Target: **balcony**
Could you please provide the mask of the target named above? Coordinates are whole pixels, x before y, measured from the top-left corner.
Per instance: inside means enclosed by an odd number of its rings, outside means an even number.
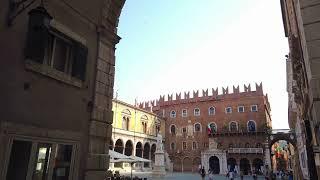
[[[229,148],[228,151],[229,154],[263,154],[263,148]]]

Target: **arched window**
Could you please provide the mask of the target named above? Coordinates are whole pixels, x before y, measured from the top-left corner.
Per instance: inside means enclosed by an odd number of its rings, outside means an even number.
[[[145,133],[146,135],[147,131],[147,122],[142,122],[142,127],[143,133]]]
[[[175,149],[175,143],[173,141],[170,146],[170,149],[173,150]]]
[[[208,131],[211,133],[216,133],[217,131],[217,127],[216,123],[210,123],[208,126]]]
[[[201,130],[201,124],[200,123],[196,123],[194,126],[194,131],[196,132],[200,132]]]
[[[235,121],[232,122],[229,124],[229,128],[230,132],[237,132],[238,131],[237,122],[233,122]]]
[[[200,116],[200,109],[199,108],[195,108],[194,111],[194,116]]]
[[[122,128],[125,130],[129,130],[129,125],[130,121],[129,117],[124,116],[122,120]]]
[[[208,114],[211,115],[215,115],[215,107],[210,107],[208,110]]]
[[[255,132],[256,130],[256,125],[255,121],[251,120],[249,122],[248,120],[247,127],[249,132]]]
[[[173,109],[170,113],[170,117],[173,118],[175,118],[176,117],[176,113]]]
[[[170,130],[171,134],[176,134],[176,129],[175,125],[171,125]]]

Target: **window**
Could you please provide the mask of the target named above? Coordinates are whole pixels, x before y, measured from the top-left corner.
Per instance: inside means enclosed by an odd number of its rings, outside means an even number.
[[[248,131],[251,132],[255,132],[256,130],[256,124],[253,120],[249,120],[251,121],[248,121],[247,126]]]
[[[261,143],[257,143],[256,146],[256,148],[261,148],[262,146],[262,144]]]
[[[258,109],[257,105],[251,105],[251,111],[253,112],[257,112],[258,110]]]
[[[183,150],[186,150],[187,148],[187,143],[185,142],[183,142],[182,145]]]
[[[182,117],[187,117],[187,111],[188,110],[184,109],[182,111]]]
[[[229,148],[233,148],[233,144],[231,142],[229,145]]]
[[[248,143],[246,143],[245,146],[245,148],[250,148],[250,144]]]
[[[85,80],[85,75],[87,60],[88,49],[83,44],[72,39],[66,35],[51,27],[48,33],[40,33],[33,27],[29,27],[26,50],[26,59],[42,64],[46,65],[52,68],[83,81]]]
[[[208,114],[211,115],[215,115],[215,107],[210,107],[208,110]]]
[[[172,118],[175,118],[176,117],[176,113],[173,109],[170,114],[171,119]]]
[[[244,106],[238,106],[238,112],[244,112]]]
[[[231,107],[227,107],[226,109],[225,107],[225,113],[232,113],[232,108]]]
[[[217,145],[218,150],[219,149],[223,148],[223,146],[221,142],[220,141]]]
[[[147,122],[142,122],[142,125],[143,133],[147,134]]]
[[[216,133],[217,131],[217,127],[215,123],[210,123],[208,127],[209,134],[210,133]]]
[[[229,125],[229,131],[232,132],[236,132],[238,130],[237,123],[235,122],[231,122]]]
[[[196,123],[194,126],[194,131],[196,132],[200,132],[201,130],[201,124],[200,123]]]
[[[197,144],[198,143],[194,142],[192,144],[192,149],[195,150],[197,149]]]
[[[52,180],[55,180],[68,179],[71,163],[72,149],[72,145],[64,145],[60,144],[56,146],[56,151],[55,149],[56,155],[55,153],[54,159],[53,176]],[[61,172],[65,172],[66,173],[61,173]]]
[[[199,108],[195,108],[194,111],[194,116],[200,116],[200,109]]]
[[[129,130],[129,121],[130,123],[129,117],[124,116],[123,118],[122,125],[122,129],[127,130]]]
[[[171,125],[170,130],[171,134],[176,134],[176,129],[175,125]]]
[[[209,147],[209,143],[205,142],[203,144],[204,148],[205,148]]]
[[[182,133],[187,133],[187,128],[185,127],[182,128]]]
[[[175,148],[175,143],[173,141],[170,146],[171,150],[174,150]]]

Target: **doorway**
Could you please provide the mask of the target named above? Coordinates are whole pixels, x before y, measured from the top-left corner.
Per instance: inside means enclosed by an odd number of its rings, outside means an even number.
[[[215,156],[211,156],[209,159],[209,167],[213,172],[213,174],[218,174],[220,173],[220,169],[219,158],[218,158]]]

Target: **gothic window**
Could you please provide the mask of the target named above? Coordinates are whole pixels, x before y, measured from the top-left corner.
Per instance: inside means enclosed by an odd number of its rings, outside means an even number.
[[[171,125],[170,130],[171,134],[176,134],[176,129],[175,125]]]
[[[184,151],[185,150],[187,149],[187,142],[183,142],[182,146],[184,147],[182,147]]]
[[[201,125],[198,123],[197,122],[194,126],[194,131],[196,132],[200,132],[201,130]]]
[[[210,115],[214,115],[215,113],[215,107],[210,107],[208,110],[208,114]]]
[[[172,118],[175,118],[176,117],[176,113],[173,109],[170,114],[171,119]]]
[[[145,133],[146,135],[147,131],[147,122],[142,122],[142,125],[143,133]]]
[[[195,142],[192,143],[192,148],[193,150],[197,149],[197,143]]]
[[[129,124],[130,120],[129,117],[124,116],[122,122],[122,128],[125,130],[129,130]]]
[[[251,132],[255,132],[256,130],[256,125],[254,121],[250,120],[249,122],[248,120],[248,126],[247,124],[248,128],[248,131]]]
[[[200,109],[199,108],[195,108],[194,111],[194,116],[200,116]]]
[[[225,113],[226,113],[229,114],[227,113],[232,113],[232,108],[231,107],[227,107],[226,109],[225,107]]]
[[[187,117],[187,111],[188,110],[184,109],[182,111],[182,117]]]
[[[236,122],[232,122],[229,124],[229,128],[230,132],[236,132],[238,130],[237,123]]]

